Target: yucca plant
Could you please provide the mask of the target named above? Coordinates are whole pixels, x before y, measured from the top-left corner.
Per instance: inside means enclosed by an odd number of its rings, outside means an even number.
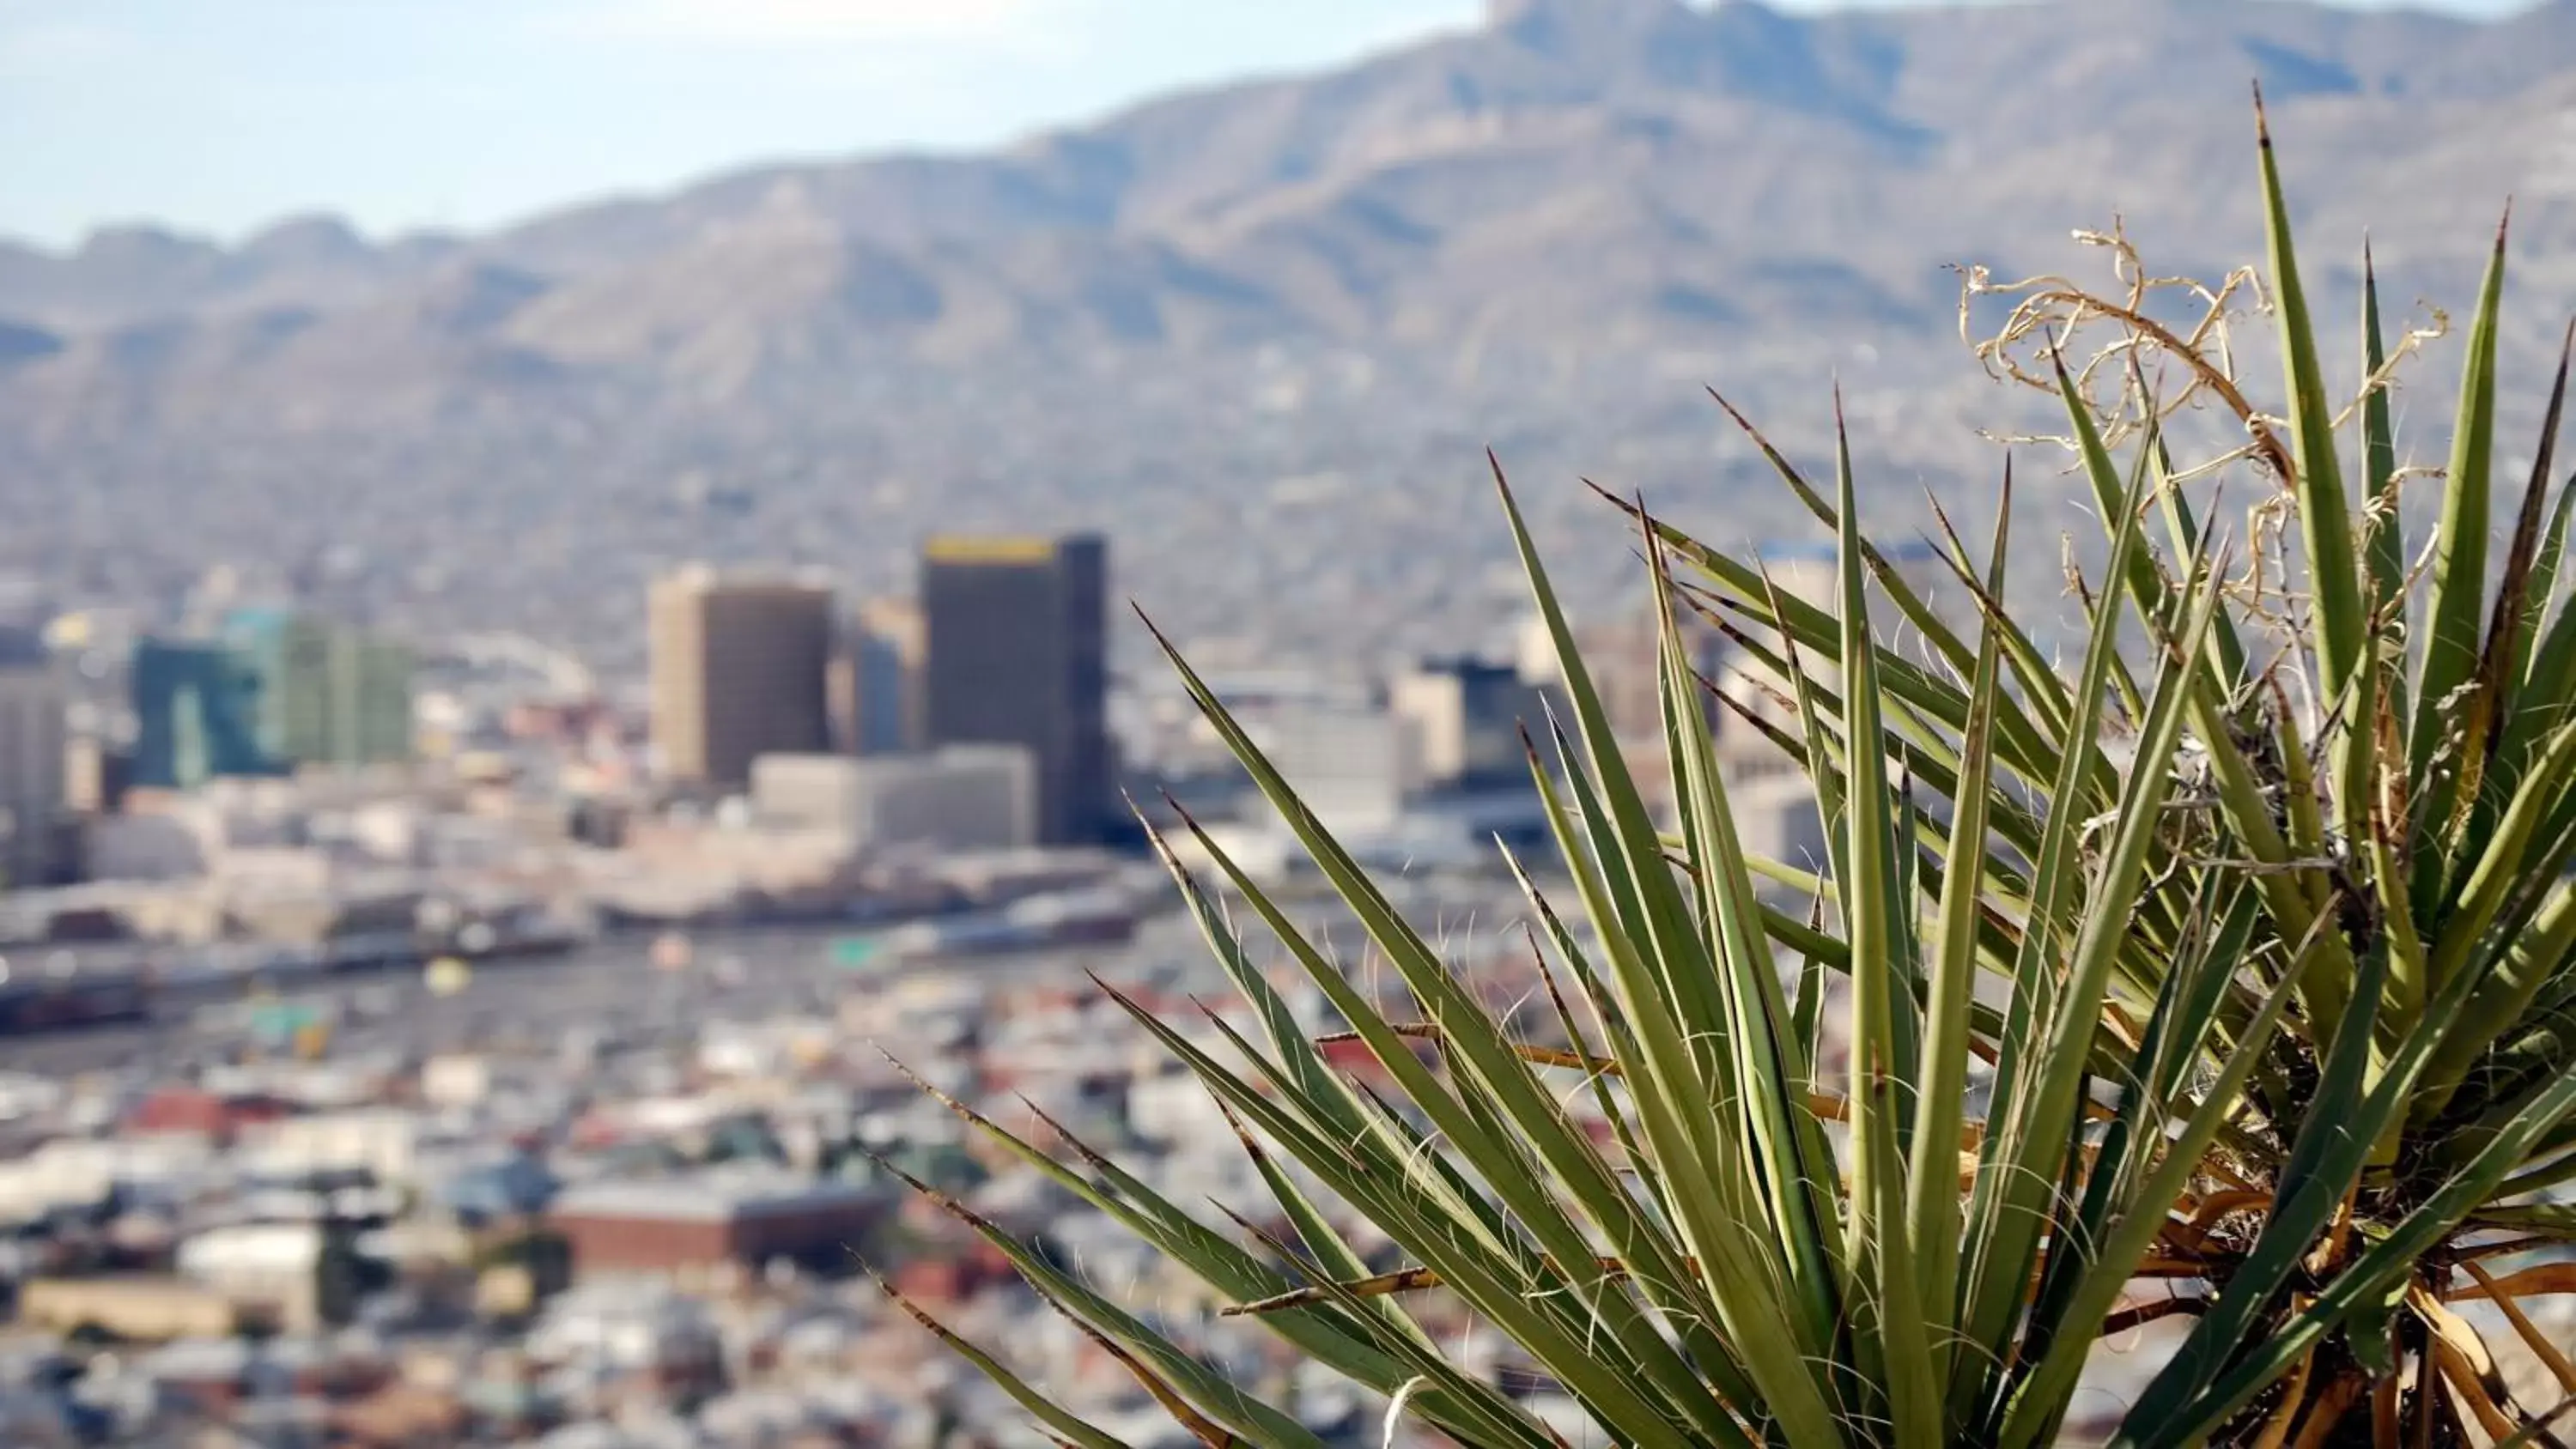
[[[1250,1007],[1251,1033],[1211,1016],[1224,1051],[1118,997],[1225,1107],[1295,1239],[1199,1218],[1056,1128],[1071,1163],[952,1101],[981,1130],[1151,1243],[1288,1343],[1462,1445],[1558,1443],[1520,1399],[1457,1365],[1419,1319],[1416,1293],[1450,1293],[1625,1445],[2035,1445],[2061,1434],[2089,1352],[2108,1328],[2187,1315],[2179,1345],[2114,1431],[2120,1445],[2459,1442],[2537,1438],[2550,1405],[2515,1405],[2456,1300],[2488,1299],[2576,1400],[2576,1369],[2528,1319],[2524,1295],[2576,1289],[2576,1268],[2511,1263],[2576,1235],[2576,1214],[2533,1197],[2576,1171],[2576,895],[2560,876],[2576,844],[2576,610],[2549,611],[2571,503],[2546,506],[2547,436],[2499,570],[2487,559],[2502,248],[2472,325],[2441,523],[2419,590],[2398,520],[2399,470],[2375,287],[2365,282],[2352,489],[2266,136],[2261,154],[2287,425],[2260,414],[2214,356],[2120,300],[2074,298],[2067,320],[2111,323],[2140,385],[2153,353],[2240,412],[2252,443],[2224,469],[2179,468],[2144,385],[2100,408],[2052,348],[2049,374],[2107,536],[2077,667],[2061,672],[2004,607],[2006,524],[1980,561],[1948,539],[1973,630],[1936,613],[1859,531],[1847,444],[1828,495],[1764,442],[1781,479],[1840,539],[1838,596],[1826,608],[1636,509],[1661,626],[1672,830],[1651,818],[1507,487],[1503,509],[1565,671],[1567,714],[1532,757],[1560,858],[1524,869],[1534,960],[1567,1046],[1517,1040],[1332,838],[1178,653],[1173,665],[1415,1002],[1390,1016],[1195,824],[1208,882],[1165,853],[1188,907]],[[1680,615],[1713,618],[1792,705],[1792,727],[1741,717],[1803,765],[1829,827],[1829,870],[1750,857],[1737,829]],[[1313,1446],[1316,1437],[1093,1287],[951,1203],[1205,1443]],[[1339,1075],[1245,947],[1233,910],[1259,920],[1395,1084],[1384,1096]],[[2303,576],[2222,542],[2182,479],[2237,474],[2297,519]],[[1116,1442],[961,1342],[1060,1441]],[[1873,594],[1923,638],[1920,658],[1873,634]],[[1360,1220],[1405,1255],[1392,1272],[1354,1246]]]

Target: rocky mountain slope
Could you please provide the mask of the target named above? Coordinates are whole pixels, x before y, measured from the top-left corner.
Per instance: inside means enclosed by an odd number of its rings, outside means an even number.
[[[1486,24],[1315,73],[1180,93],[998,152],[748,169],[670,194],[581,205],[487,234],[369,241],[329,218],[292,219],[231,248],[147,229],[108,231],[63,254],[0,245],[0,518],[0,569],[32,573],[58,596],[164,612],[218,562],[342,612],[415,630],[522,628],[580,650],[612,675],[637,663],[643,579],[678,558],[817,564],[862,593],[909,589],[916,539],[944,527],[1104,527],[1114,536],[1119,585],[1188,639],[1234,638],[1257,661],[1504,646],[1522,593],[1490,514],[1480,450],[1499,447],[1580,608],[1628,607],[1635,583],[1615,516],[1572,480],[1591,475],[1729,541],[1797,536],[1809,526],[1699,392],[1718,383],[1802,457],[1828,444],[1827,381],[1840,374],[1867,506],[1901,537],[1933,488],[1967,528],[1992,490],[1997,450],[1976,431],[2047,422],[2044,403],[1986,380],[1958,338],[1956,263],[2103,278],[2069,230],[2125,222],[2156,270],[2214,278],[2260,254],[2248,81],[2266,86],[2320,309],[2347,309],[2368,225],[2392,313],[2423,320],[2417,298],[2466,306],[2501,202],[2515,198],[2507,437],[2528,438],[2576,268],[2576,0],[2490,24],[2287,0],[2088,0],[1787,15],[1749,0],[1496,0]],[[2401,448],[2438,460],[2457,339],[2417,362],[2399,399]],[[2019,495],[2041,540],[2076,512],[2035,455]],[[2063,604],[2042,542],[2016,595],[2041,617]],[[2246,328],[2250,377],[2275,375]]]
[[[2476,217],[2518,192],[2528,244],[2552,256],[2575,237],[2576,0],[2492,24],[2274,0],[2107,0],[1791,16],[1749,0],[1498,0],[1485,27],[1375,56],[1338,71],[1181,94],[991,155],[894,157],[742,171],[675,194],[581,206],[490,235],[368,242],[331,218],[291,219],[232,248],[149,229],[104,231],[66,255],[0,247],[0,418],[30,428],[328,416],[419,423],[511,398],[602,386],[715,400],[879,364],[971,371],[1000,357],[1078,359],[1308,342],[1471,362],[1491,348],[1573,353],[1722,349],[1796,330],[1894,344],[1947,326],[1956,260],[2057,265],[2065,229],[2128,208],[2160,264],[2217,272],[2253,242],[2246,81],[2264,79],[2319,239],[2376,224],[2382,257],[2436,291],[2476,252]]]

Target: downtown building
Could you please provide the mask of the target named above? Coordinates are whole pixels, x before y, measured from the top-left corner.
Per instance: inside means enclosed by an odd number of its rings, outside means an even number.
[[[136,729],[128,782],[147,789],[188,790],[219,777],[283,774],[285,766],[262,749],[261,737],[263,680],[254,660],[244,652],[216,641],[146,638],[137,642],[129,667],[129,685]]]
[[[675,783],[738,793],[751,783],[753,760],[765,755],[813,755],[830,751],[834,733],[828,687],[837,649],[834,593],[827,585],[802,578],[722,575],[695,565],[655,581],[648,597],[651,739],[663,777]]]
[[[1053,846],[1092,844],[1111,836],[1118,826],[1113,753],[1107,726],[1107,544],[1095,534],[1060,538],[961,536],[934,537],[923,548],[918,583],[923,642],[920,724],[927,746],[1012,745],[1026,751],[1034,765],[1038,841]]]
[[[414,752],[414,656],[405,645],[287,608],[248,608],[235,611],[224,623],[222,643],[248,671],[252,681],[238,705],[248,710],[258,758],[275,765],[348,769],[409,762]]]

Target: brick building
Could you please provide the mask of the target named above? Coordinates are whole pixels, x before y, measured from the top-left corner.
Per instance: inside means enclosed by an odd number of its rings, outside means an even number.
[[[576,1275],[621,1271],[665,1271],[730,1263],[756,1268],[777,1257],[820,1269],[848,1266],[861,1239],[882,1213],[883,1194],[853,1183],[765,1174],[738,1176],[713,1174],[694,1178],[614,1180],[576,1185],[558,1196],[548,1215],[552,1225],[570,1243]]]

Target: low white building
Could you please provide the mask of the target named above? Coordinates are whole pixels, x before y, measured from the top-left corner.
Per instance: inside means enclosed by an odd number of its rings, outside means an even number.
[[[265,1303],[277,1311],[290,1331],[310,1331],[321,1319],[318,1268],[326,1247],[324,1229],[311,1222],[274,1222],[215,1227],[180,1242],[173,1263],[180,1275],[235,1300]]]
[[[21,1157],[0,1163],[0,1221],[32,1217],[57,1208],[101,1203],[114,1188],[143,1189],[157,1196],[180,1197],[214,1168],[216,1150],[202,1138],[185,1135],[150,1135],[94,1139],[56,1138]]]
[[[840,754],[772,754],[756,757],[751,766],[749,797],[752,816],[766,830],[833,832],[849,830],[858,816],[862,774],[860,757]]]
[[[721,1352],[717,1330],[703,1303],[684,1295],[668,1282],[646,1277],[618,1277],[582,1283],[552,1300],[525,1342],[529,1356],[542,1363],[590,1362],[621,1370],[649,1369],[684,1362],[711,1361]]]
[[[337,1171],[368,1170],[380,1183],[407,1183],[413,1176],[420,1133],[419,1119],[409,1112],[387,1109],[364,1109],[284,1119],[255,1128],[240,1149],[240,1161],[253,1172],[275,1177],[297,1177]]]
[[[433,1106],[448,1109],[465,1109],[480,1105],[491,1095],[493,1076],[489,1059],[473,1053],[453,1053],[431,1057],[423,1063],[418,1077],[422,1099]]]
[[[757,820],[766,827],[842,832],[863,847],[925,846],[954,851],[1016,849],[1035,843],[1037,829],[1035,764],[1027,750],[1007,745],[952,745],[931,752],[860,757],[820,755],[761,756],[752,766],[752,807]]]
[[[1278,710],[1252,728],[1256,743],[1303,803],[1329,830],[1362,831],[1386,828],[1402,815],[1405,803],[1422,781],[1419,734],[1409,721],[1386,709],[1336,702],[1319,701]]]

